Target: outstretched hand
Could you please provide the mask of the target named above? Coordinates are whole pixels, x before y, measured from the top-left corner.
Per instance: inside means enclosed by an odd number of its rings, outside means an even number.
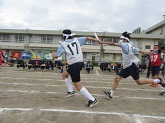
[[[100,44],[104,44],[104,41],[99,40],[98,43]]]
[[[54,51],[51,55],[54,59],[55,56],[55,53]]]

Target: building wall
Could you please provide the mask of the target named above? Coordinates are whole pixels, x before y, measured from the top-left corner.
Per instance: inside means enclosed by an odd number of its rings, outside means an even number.
[[[57,50],[59,46],[59,41],[62,41],[61,31],[57,31],[39,30],[10,30],[0,29],[0,49],[2,49],[10,56],[13,50],[24,51],[31,49],[35,51],[41,52],[46,50],[52,52]],[[83,44],[82,49],[85,61],[90,60],[94,60],[97,62],[106,62],[117,61],[121,62],[122,61],[121,52],[121,48],[107,45],[103,45],[103,55],[101,52],[101,47],[98,43],[94,43],[90,41],[89,41],[84,45]],[[164,38],[160,35],[150,34],[131,34],[131,41],[133,42],[133,46],[138,47],[141,49],[149,51],[151,50],[154,44],[157,44],[159,39],[161,40]],[[98,36],[102,39],[106,41],[112,41],[117,43],[121,34],[122,33],[118,33],[98,32]],[[77,36],[82,36],[86,35],[94,37],[93,32],[76,32]],[[150,49],[146,49],[146,45],[150,45]],[[5,38],[5,35],[10,35],[10,38]],[[66,60],[64,54],[62,59]],[[137,56],[141,59],[141,55]]]
[[[162,32],[162,28],[159,28],[155,30],[151,32],[149,33],[151,34],[161,34]]]

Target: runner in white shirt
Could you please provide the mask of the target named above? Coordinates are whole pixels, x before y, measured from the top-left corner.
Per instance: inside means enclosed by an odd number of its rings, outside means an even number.
[[[83,56],[81,46],[85,44],[87,40],[96,41],[94,42],[99,42],[99,40],[91,37],[85,37],[73,38],[73,35],[70,30],[64,30],[63,32],[63,36],[64,40],[59,47],[58,50],[56,54],[53,53],[52,56],[53,58],[57,58],[61,56],[64,52],[66,54],[68,65],[69,65],[67,70],[62,73],[62,76],[68,88],[68,93],[67,97],[70,97],[75,95],[75,91],[73,89],[71,81],[68,77],[70,74],[73,83],[76,89],[89,100],[87,105],[85,106],[90,107],[91,107],[95,106],[98,102],[88,91],[80,82],[80,72],[82,69],[84,65],[83,60]]]
[[[120,42],[119,43],[107,42],[103,42],[101,41],[98,43],[103,44],[108,44],[121,47],[122,49],[123,68],[115,78],[114,81],[112,88],[108,93],[108,91],[104,91],[104,92],[108,99],[111,99],[113,96],[114,92],[116,89],[120,80],[123,78],[127,78],[128,76],[132,76],[132,77],[136,82],[138,85],[149,84],[155,83],[160,84],[163,86],[165,86],[164,82],[162,78],[154,79],[139,79],[139,68],[137,66],[138,62],[139,64],[139,59],[134,55],[135,53],[142,52],[142,51],[137,48],[135,48],[132,46],[132,42],[130,42],[130,37],[128,33],[126,32],[124,32],[120,38]]]

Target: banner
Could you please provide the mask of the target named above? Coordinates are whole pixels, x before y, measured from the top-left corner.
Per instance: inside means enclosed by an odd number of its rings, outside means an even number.
[[[51,53],[45,52],[44,55],[44,59],[48,60],[52,60],[53,59]]]
[[[31,53],[29,52],[22,52],[21,57],[22,55],[22,59],[30,59],[30,57]]]
[[[42,57],[41,53],[35,52],[36,58],[35,59],[41,60],[42,58]]]
[[[14,51],[13,53],[12,51],[12,57],[17,59],[21,58],[21,52]]]
[[[30,51],[31,55],[31,59],[40,60],[41,58],[41,53],[37,53],[32,51],[31,49]]]

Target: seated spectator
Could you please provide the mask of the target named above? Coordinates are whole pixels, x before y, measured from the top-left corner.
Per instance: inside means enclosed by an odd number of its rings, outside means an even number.
[[[9,63],[8,63],[10,67],[13,67],[15,62],[15,58],[14,58],[11,56],[10,55]]]
[[[86,65],[86,70],[89,75],[91,68],[91,64],[89,60],[88,61]]]

